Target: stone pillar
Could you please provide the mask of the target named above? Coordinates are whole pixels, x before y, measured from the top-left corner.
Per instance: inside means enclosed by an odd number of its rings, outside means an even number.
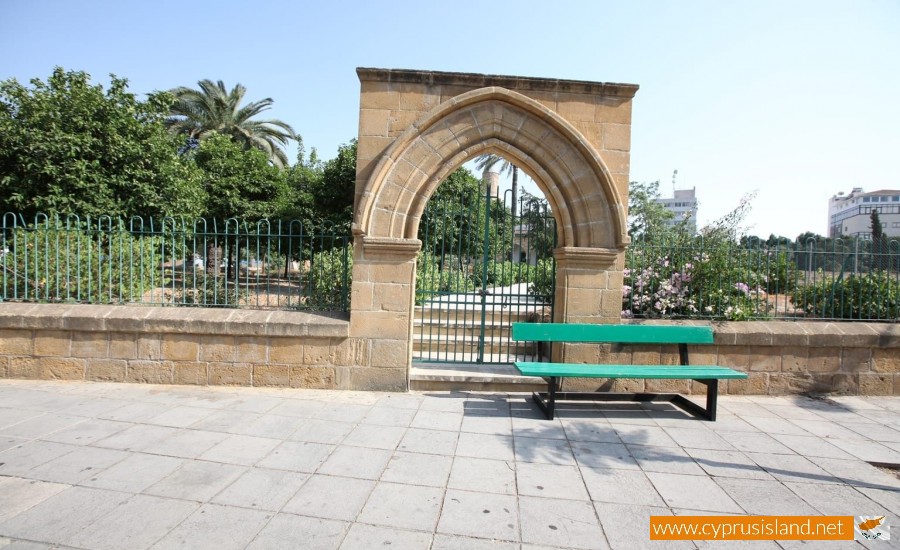
[[[553,251],[556,262],[556,281],[554,315],[554,322],[579,323],[617,323],[621,321],[622,301],[621,289],[624,265],[624,250],[600,248],[572,247],[560,247]],[[583,356],[599,353],[597,345],[586,345],[568,344],[564,346],[554,346],[554,361],[597,363],[599,358]]]
[[[496,172],[490,171],[484,171],[483,174],[483,183],[490,191],[490,196],[495,198],[499,198],[499,184],[500,174]]]
[[[357,236],[354,241],[354,257],[350,320],[350,337],[371,340],[371,366],[351,369],[348,387],[355,390],[408,391],[408,377],[412,359],[412,321],[414,310],[414,291],[417,253],[421,248],[421,241],[415,239],[377,238]]]

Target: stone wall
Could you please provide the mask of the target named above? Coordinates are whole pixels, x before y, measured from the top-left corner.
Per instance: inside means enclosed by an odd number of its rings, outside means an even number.
[[[691,364],[727,366],[750,374],[747,380],[720,380],[720,394],[782,395],[806,393],[830,393],[854,395],[900,395],[900,325],[885,323],[850,323],[768,321],[764,322],[712,322],[715,334],[713,345],[688,346]],[[614,345],[568,345],[563,353],[565,362],[637,364],[679,364],[678,346]],[[700,394],[705,393],[705,386],[688,380],[618,380],[601,386],[616,391],[678,392]],[[596,389],[596,381],[580,380],[574,384],[580,389]],[[659,321],[652,324],[707,324],[689,322],[678,323]]]
[[[406,371],[404,350],[377,347],[379,339],[350,337],[350,324],[344,315],[217,309],[28,304],[0,303],[0,378],[180,384],[267,386],[300,388],[406,390],[408,382],[387,385],[386,380],[397,378],[396,371]],[[772,322],[713,323],[716,338],[713,345],[689,346],[691,363],[727,366],[749,373],[748,380],[721,381],[720,392],[727,394],[761,394],[778,395],[810,392],[870,395],[900,395],[900,325],[883,323]],[[568,345],[561,358],[568,362],[643,364],[678,364],[677,346]],[[705,386],[677,380],[621,380],[599,384],[610,390],[703,393]],[[586,380],[582,383],[597,385],[598,380]]]
[[[349,337],[349,323],[345,316],[278,311],[255,311],[220,309],[24,304],[0,303],[0,377],[11,378],[176,384],[269,386],[335,389],[373,389],[370,373],[380,370],[372,367],[371,340]],[[402,382],[388,389],[405,392],[407,385]],[[376,378],[377,389],[386,389],[384,383]]]

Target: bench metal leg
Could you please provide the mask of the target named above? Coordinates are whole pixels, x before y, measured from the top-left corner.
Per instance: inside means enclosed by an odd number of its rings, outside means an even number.
[[[687,412],[700,418],[711,421],[716,421],[716,412],[718,392],[718,380],[698,380],[696,381],[707,385],[706,408],[679,394],[625,393],[595,392],[559,392],[560,377],[549,377],[548,382],[548,392],[534,392],[533,399],[549,420],[554,419],[556,401],[603,401],[669,402]]]

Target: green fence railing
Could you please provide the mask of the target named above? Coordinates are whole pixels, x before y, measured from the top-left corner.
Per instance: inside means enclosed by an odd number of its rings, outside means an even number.
[[[9,212],[3,216],[0,237],[0,281],[3,301],[112,304],[135,304],[270,309],[349,310],[350,237],[330,231],[308,232],[300,221],[266,220],[251,222],[233,219],[223,221],[168,218],[158,220],[141,218],[58,216],[39,214],[30,220]]]
[[[746,239],[739,243],[695,237],[678,241],[636,241],[627,250],[623,294],[623,316],[641,318],[687,318],[732,320],[778,318],[798,319],[896,321],[900,318],[900,242],[895,240],[829,239],[771,242]]]

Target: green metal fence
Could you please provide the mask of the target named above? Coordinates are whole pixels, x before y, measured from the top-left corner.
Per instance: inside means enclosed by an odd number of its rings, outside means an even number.
[[[643,318],[688,318],[733,320],[777,318],[792,319],[895,321],[900,317],[900,242],[895,240],[829,239],[771,242],[744,238],[740,243],[695,237],[669,241],[637,241],[627,251],[623,298],[623,316]]]
[[[350,237],[330,231],[308,232],[300,221],[264,220],[253,222],[231,219],[223,221],[168,218],[157,220],[141,218],[58,216],[39,214],[28,220],[15,213],[3,215],[0,249],[0,278],[3,301],[114,304],[134,304],[272,309],[348,310],[351,255]]]

